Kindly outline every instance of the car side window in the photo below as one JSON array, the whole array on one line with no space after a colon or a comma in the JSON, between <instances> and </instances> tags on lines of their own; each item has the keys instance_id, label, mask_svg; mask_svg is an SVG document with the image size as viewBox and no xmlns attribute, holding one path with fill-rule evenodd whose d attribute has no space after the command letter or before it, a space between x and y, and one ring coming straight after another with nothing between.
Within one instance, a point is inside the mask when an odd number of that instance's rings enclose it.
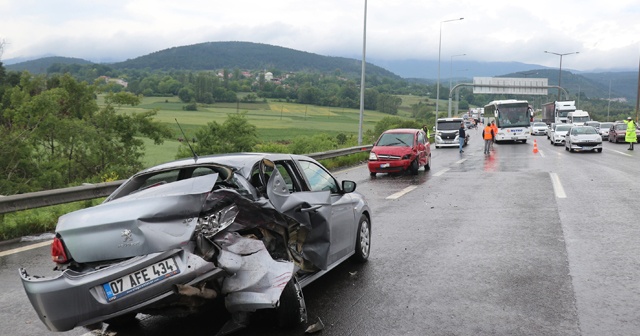
<instances>
[{"instance_id":1,"label":"car side window","mask_svg":"<svg viewBox=\"0 0 640 336\"><path fill-rule=\"evenodd\" d=\"M326 171L321 167L314 162L306 161L299 161L299 164L305 177L308 182L311 191L324 191L329 190L333 193L337 193L339 189L336 180Z\"/></svg>"},{"instance_id":2,"label":"car side window","mask_svg":"<svg viewBox=\"0 0 640 336\"><path fill-rule=\"evenodd\" d=\"M418 142L419 144L423 144L427 143L425 141L425 134L423 132L419 132L418 135Z\"/></svg>"}]
</instances>

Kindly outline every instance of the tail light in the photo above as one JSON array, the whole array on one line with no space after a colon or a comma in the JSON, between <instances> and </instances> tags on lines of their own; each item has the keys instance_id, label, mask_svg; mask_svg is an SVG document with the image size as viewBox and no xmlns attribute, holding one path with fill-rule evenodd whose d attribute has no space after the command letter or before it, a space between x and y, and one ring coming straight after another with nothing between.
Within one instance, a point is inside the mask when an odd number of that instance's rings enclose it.
<instances>
[{"instance_id":1,"label":"tail light","mask_svg":"<svg viewBox=\"0 0 640 336\"><path fill-rule=\"evenodd\" d=\"M68 262L69 260L65 251L65 249L61 239L59 237L55 237L53 240L51 247L51 253L53 262L60 264L63 264Z\"/></svg>"}]
</instances>

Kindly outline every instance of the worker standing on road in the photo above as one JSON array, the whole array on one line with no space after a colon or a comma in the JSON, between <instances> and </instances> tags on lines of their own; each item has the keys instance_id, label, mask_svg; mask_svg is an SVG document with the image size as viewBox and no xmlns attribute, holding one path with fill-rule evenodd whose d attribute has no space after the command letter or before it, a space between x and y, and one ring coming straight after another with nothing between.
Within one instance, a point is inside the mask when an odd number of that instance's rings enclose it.
<instances>
[{"instance_id":1,"label":"worker standing on road","mask_svg":"<svg viewBox=\"0 0 640 336\"><path fill-rule=\"evenodd\" d=\"M494 119L490 124L492 128L493 132L493 137L490 148L493 150L493 145L495 142L495 137L497 136L498 130Z\"/></svg>"},{"instance_id":2,"label":"worker standing on road","mask_svg":"<svg viewBox=\"0 0 640 336\"><path fill-rule=\"evenodd\" d=\"M459 152L461 153L465 152L463 150L464 143L466 138L466 133L464 123L463 121L460 125L459 132L458 131L459 143Z\"/></svg>"},{"instance_id":3,"label":"worker standing on road","mask_svg":"<svg viewBox=\"0 0 640 336\"><path fill-rule=\"evenodd\" d=\"M494 131L490 124L487 124L483 130L482 134L484 141L484 154L489 154L490 147L494 139Z\"/></svg>"},{"instance_id":4,"label":"worker standing on road","mask_svg":"<svg viewBox=\"0 0 640 336\"><path fill-rule=\"evenodd\" d=\"M629 143L630 145L628 149L629 150L634 150L634 143L637 142L636 128L636 124L635 123L632 119L633 118L629 117L624 121L627 126L626 132L625 135L625 141Z\"/></svg>"},{"instance_id":5,"label":"worker standing on road","mask_svg":"<svg viewBox=\"0 0 640 336\"><path fill-rule=\"evenodd\" d=\"M427 125L423 125L423 130L425 133L427 137L428 140L430 137L430 132Z\"/></svg>"}]
</instances>

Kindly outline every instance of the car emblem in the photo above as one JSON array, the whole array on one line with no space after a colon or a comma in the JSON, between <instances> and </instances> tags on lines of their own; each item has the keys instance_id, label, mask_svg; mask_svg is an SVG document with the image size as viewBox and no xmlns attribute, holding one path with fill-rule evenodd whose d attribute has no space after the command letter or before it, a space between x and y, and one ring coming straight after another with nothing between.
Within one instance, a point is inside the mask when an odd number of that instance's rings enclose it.
<instances>
[{"instance_id":1,"label":"car emblem","mask_svg":"<svg viewBox=\"0 0 640 336\"><path fill-rule=\"evenodd\" d=\"M128 229L126 229L122 231L121 235L123 238L123 242L133 241L132 235L132 231Z\"/></svg>"}]
</instances>

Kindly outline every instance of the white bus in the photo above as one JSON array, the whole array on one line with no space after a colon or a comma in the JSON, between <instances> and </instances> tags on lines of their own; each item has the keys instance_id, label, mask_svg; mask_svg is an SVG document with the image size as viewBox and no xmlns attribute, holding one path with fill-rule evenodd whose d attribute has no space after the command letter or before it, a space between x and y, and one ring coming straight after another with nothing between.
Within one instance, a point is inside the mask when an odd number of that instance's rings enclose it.
<instances>
[{"instance_id":1,"label":"white bus","mask_svg":"<svg viewBox=\"0 0 640 336\"><path fill-rule=\"evenodd\" d=\"M531 129L530 125L532 113L529 103L525 100L495 100L484 106L485 116L494 116L498 130L495 138L496 142L505 141L521 141L525 144L531 136Z\"/></svg>"}]
</instances>

